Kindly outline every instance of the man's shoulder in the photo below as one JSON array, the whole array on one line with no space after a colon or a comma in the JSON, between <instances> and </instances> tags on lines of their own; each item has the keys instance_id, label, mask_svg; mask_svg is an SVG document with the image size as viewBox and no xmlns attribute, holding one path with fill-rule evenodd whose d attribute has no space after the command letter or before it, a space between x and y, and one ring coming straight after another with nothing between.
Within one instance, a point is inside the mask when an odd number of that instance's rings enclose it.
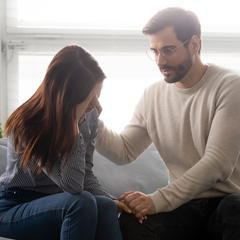
<instances>
[{"instance_id":1,"label":"man's shoulder","mask_svg":"<svg viewBox=\"0 0 240 240\"><path fill-rule=\"evenodd\" d=\"M235 78L240 80L240 70L232 68L230 68L223 66L215 64L210 64L209 67L211 70L211 75L214 76L224 78Z\"/></svg>"},{"instance_id":2,"label":"man's shoulder","mask_svg":"<svg viewBox=\"0 0 240 240\"><path fill-rule=\"evenodd\" d=\"M163 90L166 87L167 83L163 80L159 80L151 84L147 87L145 89L145 94L149 94L151 95L158 92Z\"/></svg>"},{"instance_id":3,"label":"man's shoulder","mask_svg":"<svg viewBox=\"0 0 240 240\"><path fill-rule=\"evenodd\" d=\"M212 63L209 67L210 72L209 73L208 78L208 82L207 80L205 86L206 87L202 88L208 92L210 91L214 93L215 92L217 96L234 95L234 91L240 97L239 93L240 89L240 71L236 69L233 69L218 65Z\"/></svg>"}]
</instances>

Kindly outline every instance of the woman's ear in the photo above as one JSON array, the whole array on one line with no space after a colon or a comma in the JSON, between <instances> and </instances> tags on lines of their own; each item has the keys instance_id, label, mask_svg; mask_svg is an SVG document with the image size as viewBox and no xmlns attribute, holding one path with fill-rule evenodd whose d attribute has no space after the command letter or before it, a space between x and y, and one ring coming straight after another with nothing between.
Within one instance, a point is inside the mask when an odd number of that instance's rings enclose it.
<instances>
[{"instance_id":1,"label":"woman's ear","mask_svg":"<svg viewBox=\"0 0 240 240\"><path fill-rule=\"evenodd\" d=\"M190 49L193 55L194 54L198 53L200 47L200 43L199 38L195 35L194 34L190 40L190 44L189 42Z\"/></svg>"}]
</instances>

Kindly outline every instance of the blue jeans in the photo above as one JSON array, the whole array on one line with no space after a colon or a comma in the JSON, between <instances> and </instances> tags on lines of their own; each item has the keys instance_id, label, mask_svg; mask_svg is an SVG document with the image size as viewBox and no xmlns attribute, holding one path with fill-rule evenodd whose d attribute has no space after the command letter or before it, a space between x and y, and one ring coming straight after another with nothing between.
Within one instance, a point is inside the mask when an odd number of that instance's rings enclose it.
<instances>
[{"instance_id":1,"label":"blue jeans","mask_svg":"<svg viewBox=\"0 0 240 240\"><path fill-rule=\"evenodd\" d=\"M125 212L120 215L120 225L122 232L123 240L200 240L240 240L240 194L232 194L223 198L195 199L185 204L170 212L165 212L147 216L147 218L141 225L133 215Z\"/></svg>"},{"instance_id":2,"label":"blue jeans","mask_svg":"<svg viewBox=\"0 0 240 240\"><path fill-rule=\"evenodd\" d=\"M22 240L55 240L69 240L67 239L76 240L122 240L119 224L116 204L109 198L101 196L94 196L85 191L76 194L72 194L65 192L51 195L47 195L17 188L7 188L1 185L0 190L0 236L10 238Z\"/></svg>"}]
</instances>

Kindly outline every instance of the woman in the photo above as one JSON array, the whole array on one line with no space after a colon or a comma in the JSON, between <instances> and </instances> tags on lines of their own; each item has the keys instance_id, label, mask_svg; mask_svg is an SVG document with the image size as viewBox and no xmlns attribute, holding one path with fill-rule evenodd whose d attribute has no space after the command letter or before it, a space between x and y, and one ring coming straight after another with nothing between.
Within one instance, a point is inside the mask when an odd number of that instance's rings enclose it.
<instances>
[{"instance_id":1,"label":"woman","mask_svg":"<svg viewBox=\"0 0 240 240\"><path fill-rule=\"evenodd\" d=\"M105 75L94 58L82 47L76 45L72 45L64 48L55 55L48 68L44 80L33 96L16 110L8 119L5 125L4 133L8 140L8 161L6 171L0 178L1 185L0 190L0 235L4 237L27 240L66 239L86 239L117 240L122 239L118 223L117 204L120 211L126 206L116 200L102 187L92 171L93 162L94 142L97 133L98 123L98 113L96 108L99 104L98 100Z\"/></svg>"}]
</instances>

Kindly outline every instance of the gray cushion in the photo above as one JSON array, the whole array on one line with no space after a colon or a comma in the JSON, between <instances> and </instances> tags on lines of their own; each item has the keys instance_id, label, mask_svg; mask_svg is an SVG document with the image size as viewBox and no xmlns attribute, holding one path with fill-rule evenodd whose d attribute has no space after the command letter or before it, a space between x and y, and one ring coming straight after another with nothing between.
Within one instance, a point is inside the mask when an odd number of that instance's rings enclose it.
<instances>
[{"instance_id":1,"label":"gray cushion","mask_svg":"<svg viewBox=\"0 0 240 240\"><path fill-rule=\"evenodd\" d=\"M7 138L0 138L0 145L5 146L7 146Z\"/></svg>"},{"instance_id":2,"label":"gray cushion","mask_svg":"<svg viewBox=\"0 0 240 240\"><path fill-rule=\"evenodd\" d=\"M98 178L102 185L114 196L118 197L124 192L133 190L142 192L146 194L152 193L158 189L156 188L161 188L167 185L168 181L168 171L164 163L154 145L153 145L136 160L129 164L120 166L116 165L105 158L95 151L94 156L94 165L93 170L95 174Z\"/></svg>"},{"instance_id":3,"label":"gray cushion","mask_svg":"<svg viewBox=\"0 0 240 240\"><path fill-rule=\"evenodd\" d=\"M4 172L5 172L7 161L7 139L0 139L0 175Z\"/></svg>"},{"instance_id":4,"label":"gray cushion","mask_svg":"<svg viewBox=\"0 0 240 240\"><path fill-rule=\"evenodd\" d=\"M7 161L7 139L0 139L0 175L4 172L5 172L6 165ZM11 239L7 238L0 237L0 240L9 240Z\"/></svg>"},{"instance_id":5,"label":"gray cushion","mask_svg":"<svg viewBox=\"0 0 240 240\"><path fill-rule=\"evenodd\" d=\"M158 153L154 145L153 145L133 163L121 166L118 166L108 160L95 151L94 156L94 163L93 172L98 178L102 185L114 196L118 197L124 192L133 190L142 192L147 194L155 191L159 188L164 187L168 182L168 172L166 167L164 163ZM5 171L7 160L7 139L0 139L0 175Z\"/></svg>"}]
</instances>

